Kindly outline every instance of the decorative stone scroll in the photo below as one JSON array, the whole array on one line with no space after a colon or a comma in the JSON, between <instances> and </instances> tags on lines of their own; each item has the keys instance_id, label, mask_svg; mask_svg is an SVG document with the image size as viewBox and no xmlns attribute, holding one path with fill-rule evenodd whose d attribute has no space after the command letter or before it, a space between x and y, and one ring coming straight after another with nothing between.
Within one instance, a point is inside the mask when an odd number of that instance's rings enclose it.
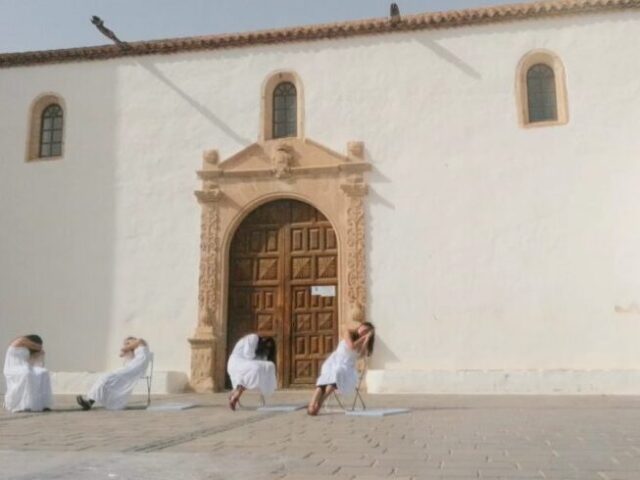
<instances>
[{"instance_id":1,"label":"decorative stone scroll","mask_svg":"<svg viewBox=\"0 0 640 480\"><path fill-rule=\"evenodd\" d=\"M217 150L213 149L211 150L207 150L203 152L203 159L206 166L207 162L208 164L213 165L217 165L219 160L219 155Z\"/></svg>"},{"instance_id":2,"label":"decorative stone scroll","mask_svg":"<svg viewBox=\"0 0 640 480\"><path fill-rule=\"evenodd\" d=\"M368 192L368 188L361 175L350 178L349 182L340 186L349 199L349 205L347 211L347 246L348 250L347 259L347 291L352 321L365 322L366 289L365 222L364 198Z\"/></svg>"}]
</instances>

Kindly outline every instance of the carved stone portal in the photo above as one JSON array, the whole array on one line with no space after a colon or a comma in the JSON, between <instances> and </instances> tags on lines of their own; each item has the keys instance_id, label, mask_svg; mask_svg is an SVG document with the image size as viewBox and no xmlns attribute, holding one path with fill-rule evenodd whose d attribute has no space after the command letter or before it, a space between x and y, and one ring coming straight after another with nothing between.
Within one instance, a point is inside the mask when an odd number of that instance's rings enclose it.
<instances>
[{"instance_id":1,"label":"carved stone portal","mask_svg":"<svg viewBox=\"0 0 640 480\"><path fill-rule=\"evenodd\" d=\"M201 238L198 324L191 339L191 387L196 391L218 391L224 388L226 361L228 270L229 245L237 227L248 213L264 203L281 198L299 199L312 205L323 213L332 224L339 242L338 295L337 302L340 328L344 328L348 321L363 322L366 318L366 250L365 199L368 191L365 176L371 165L364 160L364 148L362 142L349 142L345 156L307 139L289 138L285 140L269 140L253 144L224 161L219 161L217 150L207 150L203 155L203 169L198 172L203 188L195 193L201 207Z\"/></svg>"}]
</instances>

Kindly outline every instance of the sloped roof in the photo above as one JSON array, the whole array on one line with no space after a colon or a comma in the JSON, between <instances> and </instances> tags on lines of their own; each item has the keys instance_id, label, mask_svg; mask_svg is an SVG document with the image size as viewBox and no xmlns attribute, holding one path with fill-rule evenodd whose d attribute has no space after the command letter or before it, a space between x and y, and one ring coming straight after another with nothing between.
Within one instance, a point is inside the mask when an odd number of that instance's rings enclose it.
<instances>
[{"instance_id":1,"label":"sloped roof","mask_svg":"<svg viewBox=\"0 0 640 480\"><path fill-rule=\"evenodd\" d=\"M398 21L382 18L285 28L242 33L189 37L127 43L126 47L112 45L0 54L0 68L45 64L97 60L128 56L163 54L229 48L239 48L251 46L334 39L376 34L445 28L581 14L629 9L640 9L640 0L557 0L438 12L402 16Z\"/></svg>"}]
</instances>

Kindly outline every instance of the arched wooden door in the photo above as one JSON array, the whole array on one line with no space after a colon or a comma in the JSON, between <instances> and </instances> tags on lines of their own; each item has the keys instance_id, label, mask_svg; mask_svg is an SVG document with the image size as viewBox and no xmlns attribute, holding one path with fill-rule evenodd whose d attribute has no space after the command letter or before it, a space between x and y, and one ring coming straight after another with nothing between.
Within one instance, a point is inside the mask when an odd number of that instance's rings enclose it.
<instances>
[{"instance_id":1,"label":"arched wooden door","mask_svg":"<svg viewBox=\"0 0 640 480\"><path fill-rule=\"evenodd\" d=\"M278 200L266 204L251 212L239 227L233 238L230 251L227 351L228 356L238 339L250 332L273 336L277 343L277 360L278 382L280 387L307 387L314 384L323 361L334 349L338 338L337 283L338 252L336 235L329 221L316 209L310 205L296 200Z\"/></svg>"}]
</instances>

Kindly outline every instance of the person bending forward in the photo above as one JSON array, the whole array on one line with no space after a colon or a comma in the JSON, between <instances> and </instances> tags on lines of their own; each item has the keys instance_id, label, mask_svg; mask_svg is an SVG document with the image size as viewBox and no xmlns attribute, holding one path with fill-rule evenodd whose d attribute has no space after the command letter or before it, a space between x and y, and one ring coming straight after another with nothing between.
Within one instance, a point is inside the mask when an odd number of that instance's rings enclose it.
<instances>
[{"instance_id":1,"label":"person bending forward","mask_svg":"<svg viewBox=\"0 0 640 480\"><path fill-rule=\"evenodd\" d=\"M232 383L233 389L229 398L230 409L235 410L242 393L246 390L259 390L264 397L270 395L275 391L277 384L275 365L275 340L271 337L260 337L256 334L250 334L243 337L236 343L228 361L227 370Z\"/></svg>"},{"instance_id":2,"label":"person bending forward","mask_svg":"<svg viewBox=\"0 0 640 480\"><path fill-rule=\"evenodd\" d=\"M352 395L357 387L358 379L356 364L358 357L369 356L373 351L375 332L374 325L368 322L363 322L355 330L347 330L344 337L339 343L335 351L326 359L321 368L321 372L316 383L316 388L307 409L308 414L313 416L317 415L324 401L336 390L345 395Z\"/></svg>"},{"instance_id":3,"label":"person bending forward","mask_svg":"<svg viewBox=\"0 0 640 480\"><path fill-rule=\"evenodd\" d=\"M75 398L83 410L88 410L95 404L101 405L110 410L120 410L125 408L129 398L137 382L147 370L151 355L147 344L144 339L133 337L127 337L120 352L120 356L128 359L126 365L109 374L102 376L93 386L85 397L80 395Z\"/></svg>"},{"instance_id":4,"label":"person bending forward","mask_svg":"<svg viewBox=\"0 0 640 480\"><path fill-rule=\"evenodd\" d=\"M27 335L15 339L10 345L6 353L4 368L3 372L6 380L7 388L4 399L4 408L12 412L29 411L42 411L51 410L53 403L53 398L49 373L43 366L44 353L42 339L37 335Z\"/></svg>"}]
</instances>

